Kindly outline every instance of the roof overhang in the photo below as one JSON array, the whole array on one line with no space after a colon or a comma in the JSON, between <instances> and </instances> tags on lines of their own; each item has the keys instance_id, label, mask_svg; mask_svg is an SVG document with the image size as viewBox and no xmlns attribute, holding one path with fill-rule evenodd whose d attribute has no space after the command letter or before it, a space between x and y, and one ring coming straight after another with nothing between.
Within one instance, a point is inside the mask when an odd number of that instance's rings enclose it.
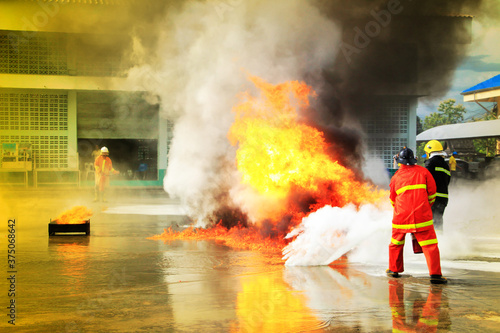
<instances>
[{"instance_id":1,"label":"roof overhang","mask_svg":"<svg viewBox=\"0 0 500 333\"><path fill-rule=\"evenodd\" d=\"M500 74L495 76L461 92L464 97L464 102L497 102L500 96Z\"/></svg>"},{"instance_id":2,"label":"roof overhang","mask_svg":"<svg viewBox=\"0 0 500 333\"><path fill-rule=\"evenodd\" d=\"M461 93L464 97L464 102L497 102L500 97L500 87L494 87L496 88L473 92L469 93Z\"/></svg>"},{"instance_id":3,"label":"roof overhang","mask_svg":"<svg viewBox=\"0 0 500 333\"><path fill-rule=\"evenodd\" d=\"M500 137L500 118L495 120L481 121L466 123L446 125L438 126L425 131L417 135L416 141L441 140L468 139L491 137Z\"/></svg>"}]
</instances>

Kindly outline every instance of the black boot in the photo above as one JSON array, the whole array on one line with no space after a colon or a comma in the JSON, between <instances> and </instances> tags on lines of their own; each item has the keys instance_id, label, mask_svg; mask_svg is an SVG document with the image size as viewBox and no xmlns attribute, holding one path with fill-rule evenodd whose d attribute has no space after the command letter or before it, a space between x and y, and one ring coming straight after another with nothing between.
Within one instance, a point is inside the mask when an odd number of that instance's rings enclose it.
<instances>
[{"instance_id":1,"label":"black boot","mask_svg":"<svg viewBox=\"0 0 500 333\"><path fill-rule=\"evenodd\" d=\"M398 272L394 272L389 269L387 269L386 272L387 276L396 278L400 277Z\"/></svg>"},{"instance_id":2,"label":"black boot","mask_svg":"<svg viewBox=\"0 0 500 333\"><path fill-rule=\"evenodd\" d=\"M433 284L446 284L448 282L446 278L441 275L431 275L430 278L430 282Z\"/></svg>"}]
</instances>

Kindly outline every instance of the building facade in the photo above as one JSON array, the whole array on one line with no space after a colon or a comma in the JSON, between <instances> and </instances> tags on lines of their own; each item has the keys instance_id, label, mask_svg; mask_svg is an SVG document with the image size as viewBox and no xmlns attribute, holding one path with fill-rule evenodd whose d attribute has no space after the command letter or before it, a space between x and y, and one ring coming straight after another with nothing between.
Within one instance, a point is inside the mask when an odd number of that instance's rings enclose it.
<instances>
[{"instance_id":1,"label":"building facade","mask_svg":"<svg viewBox=\"0 0 500 333\"><path fill-rule=\"evenodd\" d=\"M166 170L169 141L171 137L172 124L160 116L159 105L148 104L146 93L139 91L129 91L125 88L126 62L121 57L123 48L131 43L130 36L108 29L95 34L81 31L60 24L60 18L84 16L99 11L99 15L108 15L112 12L124 10L120 1L75 1L64 3L40 1L8 1L0 4L0 11L3 17L0 21L0 137L2 158L0 162L0 183L20 184L36 186L63 184L72 185L93 184L92 152L95 148L108 147L115 168L121 172L111 183L117 185L161 186Z\"/></svg>"}]
</instances>

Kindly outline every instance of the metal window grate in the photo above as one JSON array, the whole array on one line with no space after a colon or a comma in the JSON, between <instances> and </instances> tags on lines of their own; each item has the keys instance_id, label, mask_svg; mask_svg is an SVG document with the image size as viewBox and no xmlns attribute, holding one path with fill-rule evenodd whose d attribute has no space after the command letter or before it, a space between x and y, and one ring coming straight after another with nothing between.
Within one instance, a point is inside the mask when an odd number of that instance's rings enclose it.
<instances>
[{"instance_id":1,"label":"metal window grate","mask_svg":"<svg viewBox=\"0 0 500 333\"><path fill-rule=\"evenodd\" d=\"M63 94L38 94L0 93L0 130L13 130L17 131L40 130L55 130L64 131L68 130L68 102L67 95Z\"/></svg>"},{"instance_id":2,"label":"metal window grate","mask_svg":"<svg viewBox=\"0 0 500 333\"><path fill-rule=\"evenodd\" d=\"M408 139L409 119L410 105L409 100L399 99L388 100L378 103L374 103L374 111L368 116L363 119L362 125L368 136L366 142L369 157L381 158L387 168L393 168L393 155L400 151L404 146L408 146Z\"/></svg>"},{"instance_id":3,"label":"metal window grate","mask_svg":"<svg viewBox=\"0 0 500 333\"><path fill-rule=\"evenodd\" d=\"M369 152L368 156L372 158L382 158L384 165L388 168L393 168L393 158L394 154L398 153L403 147L408 145L408 138L373 138L367 141L367 147Z\"/></svg>"},{"instance_id":4,"label":"metal window grate","mask_svg":"<svg viewBox=\"0 0 500 333\"><path fill-rule=\"evenodd\" d=\"M367 134L387 134L408 133L409 115L409 102L406 100L398 100L394 101L386 101L375 106L373 112L362 121L362 124Z\"/></svg>"},{"instance_id":5,"label":"metal window grate","mask_svg":"<svg viewBox=\"0 0 500 333\"><path fill-rule=\"evenodd\" d=\"M1 135L0 140L3 142L30 143L35 157L35 168L68 168L68 151L67 147L68 143L68 136L66 135L45 136L29 135Z\"/></svg>"},{"instance_id":6,"label":"metal window grate","mask_svg":"<svg viewBox=\"0 0 500 333\"><path fill-rule=\"evenodd\" d=\"M138 159L139 161L146 160L150 159L150 150L148 146L139 146L138 149Z\"/></svg>"},{"instance_id":7,"label":"metal window grate","mask_svg":"<svg viewBox=\"0 0 500 333\"><path fill-rule=\"evenodd\" d=\"M34 32L0 31L0 73L21 74L54 75L68 75L67 60L67 40L65 34L57 34Z\"/></svg>"},{"instance_id":8,"label":"metal window grate","mask_svg":"<svg viewBox=\"0 0 500 333\"><path fill-rule=\"evenodd\" d=\"M0 136L1 142L31 143L33 152L35 156L35 168L68 168L68 98L66 94L8 93L0 93L0 131L5 132ZM43 135L34 135L33 131L43 131L48 134L52 132L55 134ZM7 131L15 131L16 134L6 134Z\"/></svg>"},{"instance_id":9,"label":"metal window grate","mask_svg":"<svg viewBox=\"0 0 500 333\"><path fill-rule=\"evenodd\" d=\"M82 76L125 76L125 67L121 60L121 52L107 52L100 54L98 58L89 56L97 46L91 42L87 48L70 49L71 57L68 53L68 46L76 36L71 34L43 32L21 31L0 31L0 73L17 74L48 75L70 75L70 73ZM75 58L76 68L71 71L68 68L68 59L74 57Z\"/></svg>"},{"instance_id":10,"label":"metal window grate","mask_svg":"<svg viewBox=\"0 0 500 333\"><path fill-rule=\"evenodd\" d=\"M79 76L125 76L124 66L121 63L121 56L117 53L101 55L100 59L98 61L94 59L89 58L82 53L77 56L77 60L76 64L77 74Z\"/></svg>"}]
</instances>

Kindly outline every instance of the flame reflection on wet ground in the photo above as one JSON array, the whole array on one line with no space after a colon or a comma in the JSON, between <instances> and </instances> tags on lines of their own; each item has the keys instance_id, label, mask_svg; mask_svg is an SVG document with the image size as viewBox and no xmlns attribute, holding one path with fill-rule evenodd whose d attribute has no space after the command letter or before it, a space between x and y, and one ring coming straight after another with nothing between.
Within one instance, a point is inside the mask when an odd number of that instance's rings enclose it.
<instances>
[{"instance_id":1,"label":"flame reflection on wet ground","mask_svg":"<svg viewBox=\"0 0 500 333\"><path fill-rule=\"evenodd\" d=\"M17 311L16 329L23 332L260 332L313 332L356 332L391 331L395 324L413 327L413 318L437 322L438 331L469 331L494 332L498 323L500 291L497 270L487 270L487 260L479 258L485 263L476 269L463 261L455 260L453 268L444 260L443 267L451 282L439 292L432 291L425 273L425 263L407 262L408 275L395 281L384 276L384 266L355 263L346 260L330 266L302 267L283 266L280 253L239 250L208 240L176 240L165 242L147 239L172 225L185 223L185 216L176 215L105 214L106 208L92 201L91 192L61 193L48 195L34 191L19 191L10 194L8 214L17 220L17 263L16 299ZM71 207L81 202L94 211L91 236L48 236L47 223L65 207ZM117 193L109 198L108 208L132 204L153 205L175 204L161 191L155 192ZM395 321L393 312L405 304L405 321ZM8 291L7 279L1 279L0 290ZM0 331L9 326L5 320L0 322ZM0 230L5 234L6 223L1 223ZM432 308L438 310L439 314L425 312ZM1 218L4 222L7 218L3 210ZM4 238L0 246L5 249L6 243ZM1 299L7 301L5 292Z\"/></svg>"}]
</instances>

